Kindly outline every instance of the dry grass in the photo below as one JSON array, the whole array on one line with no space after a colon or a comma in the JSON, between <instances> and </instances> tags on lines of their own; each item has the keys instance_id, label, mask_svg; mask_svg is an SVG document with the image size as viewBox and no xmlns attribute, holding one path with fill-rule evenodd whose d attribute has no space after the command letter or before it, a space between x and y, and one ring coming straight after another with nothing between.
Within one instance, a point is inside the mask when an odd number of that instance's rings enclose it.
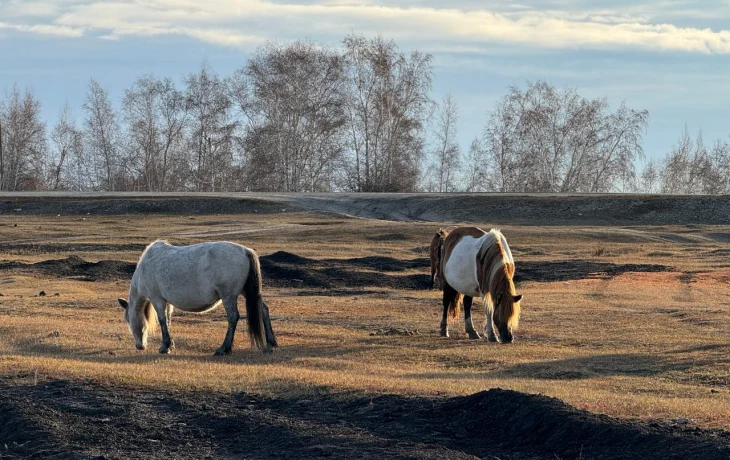
<instances>
[{"instance_id":1,"label":"dry grass","mask_svg":"<svg viewBox=\"0 0 730 460\"><path fill-rule=\"evenodd\" d=\"M175 313L171 331L178 347L169 357L156 354L159 336L152 337L147 352L136 351L115 299L126 294L127 282L89 282L2 271L0 279L0 373L19 378L57 378L80 379L124 385L303 394L324 390L436 395L468 394L494 386L555 396L575 406L620 417L651 419L689 418L701 426L730 428L730 267L728 263L730 227L645 227L623 228L585 227L503 227L519 266L520 261L541 262L588 260L603 263L649 263L673 266L676 272L626 273L607 279L594 277L549 283L529 282L518 288L525 296L521 326L515 344L503 346L465 339L462 321L452 326L453 338L439 338L440 303L438 292L371 289L366 293L335 296L301 296L296 289L264 289L281 347L270 356L248 350L242 326L233 355L222 358L212 357L226 330L223 310L204 315ZM132 249L160 236L178 244L226 238L252 247L264 254L282 250L313 258L345 258L381 254L400 259L426 258L428 241L437 224L387 222L293 214L191 217L5 217L0 226L0 259L28 262L78 255L88 260L115 259L134 261L142 250ZM416 336L371 336L374 330L391 327L420 331ZM474 322L481 324L484 316L480 307ZM36 296L42 288L48 296Z\"/></svg>"}]
</instances>

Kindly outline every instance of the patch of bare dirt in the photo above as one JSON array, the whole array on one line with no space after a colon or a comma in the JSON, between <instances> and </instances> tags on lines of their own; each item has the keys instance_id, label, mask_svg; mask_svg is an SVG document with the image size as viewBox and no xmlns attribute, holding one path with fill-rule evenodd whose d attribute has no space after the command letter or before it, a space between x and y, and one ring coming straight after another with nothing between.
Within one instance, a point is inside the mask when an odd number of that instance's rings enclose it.
<instances>
[{"instance_id":1,"label":"patch of bare dirt","mask_svg":"<svg viewBox=\"0 0 730 460\"><path fill-rule=\"evenodd\" d=\"M0 389L5 397L0 402L0 457L11 459L29 458L60 459L121 459L286 458L290 459L321 458L471 459L475 458L528 459L558 458L569 459L726 459L730 454L730 432L700 430L688 424L634 423L577 410L554 398L496 389L456 398L433 398L394 396L333 395L323 391L306 399L270 398L244 393L224 395L201 392L152 393L141 390L59 381L24 384L7 378L0 380Z\"/></svg>"}]
</instances>

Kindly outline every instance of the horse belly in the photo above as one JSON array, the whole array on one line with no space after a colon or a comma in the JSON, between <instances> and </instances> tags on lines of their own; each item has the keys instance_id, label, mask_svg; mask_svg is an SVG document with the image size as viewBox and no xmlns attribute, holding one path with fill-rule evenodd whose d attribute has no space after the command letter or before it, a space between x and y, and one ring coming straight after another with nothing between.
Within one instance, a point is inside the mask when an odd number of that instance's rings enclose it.
<instances>
[{"instance_id":1,"label":"horse belly","mask_svg":"<svg viewBox=\"0 0 730 460\"><path fill-rule=\"evenodd\" d=\"M457 291L467 296L476 297L480 297L478 281L476 274L476 251L467 244L461 243L456 245L445 265L444 270L444 277L447 283Z\"/></svg>"}]
</instances>

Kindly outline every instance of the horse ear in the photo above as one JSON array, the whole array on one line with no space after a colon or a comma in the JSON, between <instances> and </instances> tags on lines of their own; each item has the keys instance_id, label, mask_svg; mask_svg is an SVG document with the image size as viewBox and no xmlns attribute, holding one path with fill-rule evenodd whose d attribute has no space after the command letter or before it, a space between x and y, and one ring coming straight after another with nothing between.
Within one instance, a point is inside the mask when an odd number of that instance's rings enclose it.
<instances>
[{"instance_id":1,"label":"horse ear","mask_svg":"<svg viewBox=\"0 0 730 460\"><path fill-rule=\"evenodd\" d=\"M523 297L523 295L517 295L513 297L513 301L515 302L519 302Z\"/></svg>"},{"instance_id":2,"label":"horse ear","mask_svg":"<svg viewBox=\"0 0 730 460\"><path fill-rule=\"evenodd\" d=\"M122 308L126 310L127 309L129 305L127 300L123 298L118 298L118 301Z\"/></svg>"}]
</instances>

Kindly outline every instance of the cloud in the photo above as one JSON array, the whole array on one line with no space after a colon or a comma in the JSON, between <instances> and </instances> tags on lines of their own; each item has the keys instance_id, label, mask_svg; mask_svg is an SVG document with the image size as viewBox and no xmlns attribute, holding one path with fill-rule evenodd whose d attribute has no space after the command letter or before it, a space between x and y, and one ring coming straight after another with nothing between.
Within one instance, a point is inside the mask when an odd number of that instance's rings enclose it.
<instances>
[{"instance_id":1,"label":"cloud","mask_svg":"<svg viewBox=\"0 0 730 460\"><path fill-rule=\"evenodd\" d=\"M652 18L667 12L651 9L653 4L627 6L622 10L608 8L588 10L573 2L537 2L523 2L517 10L506 3L496 3L493 10L487 10L475 3L459 2L448 8L416 6L397 6L350 0L324 0L306 3L276 3L266 0L149 0L142 2L123 0L110 1L67 0L24 3L12 2L8 8L14 15L7 16L0 6L0 17L13 17L13 24L6 23L4 27L26 32L79 36L84 31L106 38L179 34L210 43L232 46L244 46L257 43L267 38L290 39L307 37L319 40L339 40L348 33L380 34L423 47L436 46L459 48L513 44L526 48L545 49L633 49L714 54L730 54L730 31L652 22ZM23 10L29 16L40 11L54 12L47 25L23 25Z\"/></svg>"},{"instance_id":2,"label":"cloud","mask_svg":"<svg viewBox=\"0 0 730 460\"><path fill-rule=\"evenodd\" d=\"M32 25L16 24L11 24L0 22L0 30L4 29L13 30L21 32L31 33L45 35L50 35L72 37L81 37L83 34L83 29L52 24L36 24Z\"/></svg>"}]
</instances>

